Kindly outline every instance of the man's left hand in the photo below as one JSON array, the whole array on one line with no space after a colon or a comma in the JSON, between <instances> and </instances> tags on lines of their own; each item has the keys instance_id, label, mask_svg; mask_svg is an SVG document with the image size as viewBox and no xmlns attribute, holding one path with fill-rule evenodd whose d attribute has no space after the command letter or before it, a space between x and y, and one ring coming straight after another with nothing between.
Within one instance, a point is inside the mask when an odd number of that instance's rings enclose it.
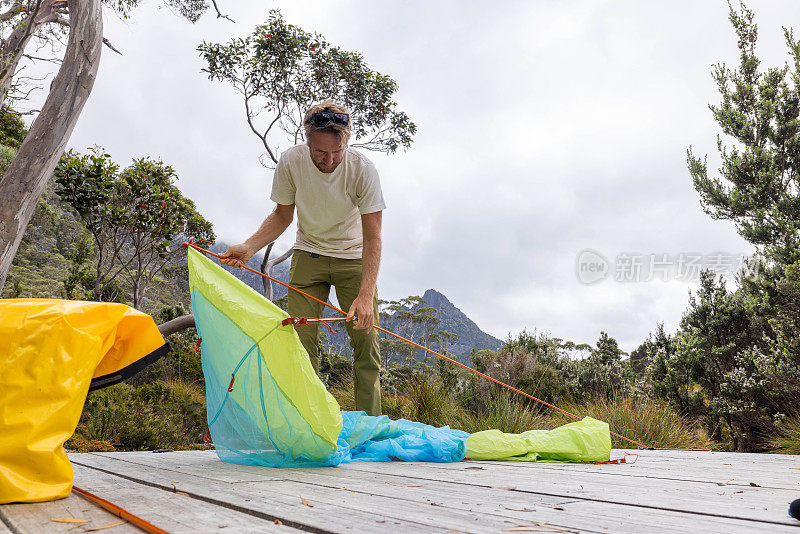
<instances>
[{"instance_id":1,"label":"man's left hand","mask_svg":"<svg viewBox=\"0 0 800 534\"><path fill-rule=\"evenodd\" d=\"M351 318L355 315L356 319L353 326L357 329L365 329L370 328L373 324L374 319L373 314L373 299L371 296L359 295L353 302L346 317Z\"/></svg>"}]
</instances>

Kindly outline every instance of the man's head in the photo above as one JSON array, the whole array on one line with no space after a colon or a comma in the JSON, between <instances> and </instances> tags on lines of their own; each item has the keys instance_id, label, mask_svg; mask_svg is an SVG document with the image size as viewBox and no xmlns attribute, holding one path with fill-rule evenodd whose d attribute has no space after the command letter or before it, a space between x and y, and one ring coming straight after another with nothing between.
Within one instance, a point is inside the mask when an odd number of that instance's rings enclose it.
<instances>
[{"instance_id":1,"label":"man's head","mask_svg":"<svg viewBox=\"0 0 800 534\"><path fill-rule=\"evenodd\" d=\"M350 134L351 128L349 111L345 108L332 101L325 101L309 108L304 118L304 125L307 143L309 147L312 160L317 168L324 173L332 173L342 161Z\"/></svg>"}]
</instances>

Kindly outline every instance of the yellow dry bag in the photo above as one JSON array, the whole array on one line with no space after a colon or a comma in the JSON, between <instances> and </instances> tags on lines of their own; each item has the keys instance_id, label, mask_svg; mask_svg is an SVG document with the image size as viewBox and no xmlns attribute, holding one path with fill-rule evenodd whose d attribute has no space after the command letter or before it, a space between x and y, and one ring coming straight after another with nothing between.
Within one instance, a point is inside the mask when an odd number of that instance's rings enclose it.
<instances>
[{"instance_id":1,"label":"yellow dry bag","mask_svg":"<svg viewBox=\"0 0 800 534\"><path fill-rule=\"evenodd\" d=\"M75 432L88 390L111 385L131 376L169 350L152 317L122 304L45 299L0 299L0 503L45 501L66 497L71 490L74 473L62 444Z\"/></svg>"}]
</instances>

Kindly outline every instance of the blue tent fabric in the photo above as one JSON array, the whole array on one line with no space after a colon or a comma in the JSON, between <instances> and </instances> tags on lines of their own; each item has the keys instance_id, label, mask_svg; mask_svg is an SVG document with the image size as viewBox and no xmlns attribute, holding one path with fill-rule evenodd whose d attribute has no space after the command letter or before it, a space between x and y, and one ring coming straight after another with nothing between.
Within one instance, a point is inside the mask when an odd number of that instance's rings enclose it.
<instances>
[{"instance_id":1,"label":"blue tent fabric","mask_svg":"<svg viewBox=\"0 0 800 534\"><path fill-rule=\"evenodd\" d=\"M424 424L403 419L393 421L386 416L370 416L361 411L342 411L343 427L338 442L339 450L343 462L376 462L397 461L422 462L455 462L463 460L466 454L468 433L460 430L452 429L447 426L439 428Z\"/></svg>"}]
</instances>

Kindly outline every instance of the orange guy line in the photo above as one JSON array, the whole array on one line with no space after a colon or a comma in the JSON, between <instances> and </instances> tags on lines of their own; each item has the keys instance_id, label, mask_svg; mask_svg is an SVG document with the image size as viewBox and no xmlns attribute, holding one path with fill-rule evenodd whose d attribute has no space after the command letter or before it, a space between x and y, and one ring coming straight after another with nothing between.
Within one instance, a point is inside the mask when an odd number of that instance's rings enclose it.
<instances>
[{"instance_id":1,"label":"orange guy line","mask_svg":"<svg viewBox=\"0 0 800 534\"><path fill-rule=\"evenodd\" d=\"M475 369L416 343L408 339L388 330L373 324L372 327L389 335L393 336L427 352L444 359L487 379L542 404L576 419L581 420L579 416L546 402L536 397L480 372ZM349 315L343 310L276 279L266 274L246 266L240 262L238 262L240 269L244 269L262 276L270 280L293 290L326 306L342 314ZM645 449L650 449L650 447L639 442L616 433L610 430L610 434L634 444ZM223 259L221 255L199 247L188 241L184 246L193 248L199 251L215 256L219 259Z\"/></svg>"}]
</instances>

